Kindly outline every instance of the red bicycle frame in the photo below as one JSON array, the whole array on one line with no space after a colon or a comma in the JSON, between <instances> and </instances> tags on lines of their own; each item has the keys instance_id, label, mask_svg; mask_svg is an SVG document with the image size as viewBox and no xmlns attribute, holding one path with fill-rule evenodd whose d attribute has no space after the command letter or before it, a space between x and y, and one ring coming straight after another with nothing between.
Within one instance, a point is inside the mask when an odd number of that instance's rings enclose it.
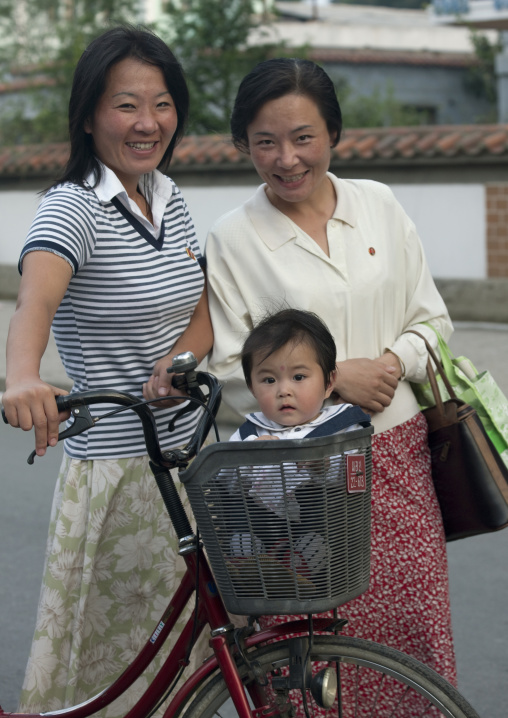
<instances>
[{"instance_id":1,"label":"red bicycle frame","mask_svg":"<svg viewBox=\"0 0 508 718\"><path fill-rule=\"evenodd\" d=\"M173 697L164 714L164 718L172 718L178 716L192 694L203 680L220 668L240 718L252 718L253 714L248 703L245 689L239 675L226 629L231 623L203 552L192 550L184 553L186 571L179 586L147 642L133 662L118 678L114 683L96 696L81 704L57 711L40 713L26 713L4 712L0 706L0 718L84 718L104 708L126 691L142 673L159 651L188 603L192 598L195 588L196 565L199 560L199 596L197 621L193 612L163 665L143 695L127 714L125 718L144 718L157 704L176 677L185 660L190 644L194 643L208 623L212 634L210 644L214 652L185 682ZM265 631L256 632L244 640L246 648L270 641L279 640L290 633L307 633L308 627L306 619L281 624ZM256 709L263 706L263 694L254 687L250 694ZM330 625L329 619L315 619L314 630L323 631Z\"/></svg>"},{"instance_id":2,"label":"red bicycle frame","mask_svg":"<svg viewBox=\"0 0 508 718\"><path fill-rule=\"evenodd\" d=\"M178 690L165 711L164 718L172 718L178 716L201 682L220 668L240 718L253 718L266 703L262 687L254 683L249 689L249 695L254 704L254 712L250 709L245 688L237 670L234 653L239 651L231 640L233 628L204 553L197 549L197 543L171 478L168 467L185 466L197 452L211 424L210 416L205 413L191 441L184 450L161 452L154 419L149 408L135 397L121 392L97 390L55 397L60 410L73 409L75 421L58 439L79 433L92 427L94 422L87 409L89 405L108 402L132 408L142 422L151 466L165 504L180 541L180 550L187 567L183 579L145 645L132 663L111 685L92 698L76 706L43 713L5 713L0 705L0 718L86 718L109 705L130 687L156 656L192 597L196 587L196 575L198 575L198 596L197 616L193 612L161 668L142 696L124 718L145 718L164 697L186 661L187 656L205 627L209 624L211 631L210 645L214 653ZM207 386L209 390L208 400L213 409L210 414L215 417L220 401L220 386L215 378L203 372L195 373L196 359L181 355L187 362L184 367L180 362L178 371L185 372L188 392L194 397L198 384ZM308 633L307 621L292 621L242 638L245 648L280 639L291 633ZM326 619L315 619L314 630L325 631L331 622Z\"/></svg>"}]
</instances>

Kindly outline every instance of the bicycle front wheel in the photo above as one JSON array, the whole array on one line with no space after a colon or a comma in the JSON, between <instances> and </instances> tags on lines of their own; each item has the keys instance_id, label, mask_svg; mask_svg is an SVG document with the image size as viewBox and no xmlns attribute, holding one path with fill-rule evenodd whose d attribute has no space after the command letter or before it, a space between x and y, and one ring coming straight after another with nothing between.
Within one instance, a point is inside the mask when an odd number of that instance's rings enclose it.
<instances>
[{"instance_id":1,"label":"bicycle front wheel","mask_svg":"<svg viewBox=\"0 0 508 718\"><path fill-rule=\"evenodd\" d=\"M338 680L338 697L332 707L326 711L315 703L310 691L306 692L308 709L311 716L338 716L342 718L480 718L476 712L454 687L432 670L411 657L393 649L367 641L348 637L315 635L310 654L312 675L331 665L336 669ZM269 684L264 690L264 706L283 716L304 716L301 690L288 689L282 697L279 682L277 694L271 687L273 678L287 673L292 639L288 639L249 650L248 657L251 664L257 661ZM223 709L229 698L228 689L221 674L214 677L202 688L186 711L184 718L193 718L232 715ZM259 707L259 688L252 673L243 661L239 660L239 672L246 687L256 694L255 707Z\"/></svg>"}]
</instances>

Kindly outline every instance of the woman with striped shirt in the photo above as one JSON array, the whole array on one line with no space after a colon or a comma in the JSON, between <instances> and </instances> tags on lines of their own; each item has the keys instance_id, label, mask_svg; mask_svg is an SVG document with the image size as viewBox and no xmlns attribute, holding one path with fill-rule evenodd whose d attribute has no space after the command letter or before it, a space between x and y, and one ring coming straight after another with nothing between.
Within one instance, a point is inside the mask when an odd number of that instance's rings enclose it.
<instances>
[{"instance_id":1,"label":"woman with striped shirt","mask_svg":"<svg viewBox=\"0 0 508 718\"><path fill-rule=\"evenodd\" d=\"M212 347L212 336L199 248L188 209L177 186L159 170L168 167L175 146L183 134L188 111L188 93L181 67L165 43L148 31L120 26L104 33L85 50L76 68L69 107L70 157L63 174L44 196L20 256L21 283L17 307L10 326L7 349L7 379L3 402L9 423L28 431L34 426L38 456L57 443L59 417L53 396L67 393L40 380L39 368L52 325L62 362L77 391L102 387L129 392L147 398L170 397L155 410L163 450L186 443L197 421L196 412L186 413L171 436L167 431L168 422L177 408L170 398L174 392L166 371L175 353L191 349L200 361ZM54 710L86 700L109 685L123 671L149 635L180 575L177 543L149 467L140 423L133 413L126 412L101 422L90 432L67 440L52 510L45 570L33 643L19 708L26 713ZM146 674L108 710L107 716L125 715L150 678ZM154 673L164 656L150 668ZM112 407L101 406L98 415Z\"/></svg>"}]
</instances>

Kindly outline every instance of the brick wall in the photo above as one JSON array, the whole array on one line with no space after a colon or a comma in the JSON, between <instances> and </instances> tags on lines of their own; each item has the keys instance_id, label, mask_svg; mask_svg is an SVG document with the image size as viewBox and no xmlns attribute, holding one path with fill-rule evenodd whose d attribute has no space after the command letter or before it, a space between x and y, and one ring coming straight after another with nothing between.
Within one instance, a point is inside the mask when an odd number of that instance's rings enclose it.
<instances>
[{"instance_id":1,"label":"brick wall","mask_svg":"<svg viewBox=\"0 0 508 718\"><path fill-rule=\"evenodd\" d=\"M487 278L502 277L508 277L508 183L493 183L486 185L487 247Z\"/></svg>"}]
</instances>

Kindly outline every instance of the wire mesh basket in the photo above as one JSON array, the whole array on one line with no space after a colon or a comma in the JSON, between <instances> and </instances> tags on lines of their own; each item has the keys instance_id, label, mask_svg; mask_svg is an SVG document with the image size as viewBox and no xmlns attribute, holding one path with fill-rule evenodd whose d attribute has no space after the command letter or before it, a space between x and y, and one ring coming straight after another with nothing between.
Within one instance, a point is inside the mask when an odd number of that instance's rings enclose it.
<instances>
[{"instance_id":1,"label":"wire mesh basket","mask_svg":"<svg viewBox=\"0 0 508 718\"><path fill-rule=\"evenodd\" d=\"M212 570L227 609L232 613L252 615L314 613L326 611L350 600L366 590L369 582L370 558L371 460L371 427L326 437L294 440L219 443L206 447L180 477L185 486L207 553Z\"/></svg>"}]
</instances>

